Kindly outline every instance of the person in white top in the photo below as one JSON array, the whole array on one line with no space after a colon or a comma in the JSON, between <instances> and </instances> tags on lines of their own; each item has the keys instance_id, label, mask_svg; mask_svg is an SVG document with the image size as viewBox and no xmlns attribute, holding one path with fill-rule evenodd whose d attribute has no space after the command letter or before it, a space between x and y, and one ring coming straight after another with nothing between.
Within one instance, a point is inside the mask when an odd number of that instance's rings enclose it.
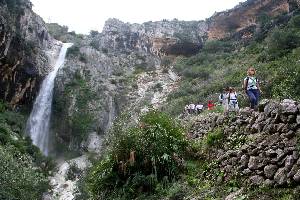
<instances>
[{"instance_id":1,"label":"person in white top","mask_svg":"<svg viewBox=\"0 0 300 200\"><path fill-rule=\"evenodd\" d=\"M194 105L193 103L189 105L190 114L194 113L195 111L195 103Z\"/></svg>"},{"instance_id":2,"label":"person in white top","mask_svg":"<svg viewBox=\"0 0 300 200\"><path fill-rule=\"evenodd\" d=\"M230 87L229 90L228 94L226 96L226 102L227 102L225 106L226 107L225 110L226 114L228 112L238 112L239 110L237 95L237 93L236 93L234 88Z\"/></svg>"},{"instance_id":3,"label":"person in white top","mask_svg":"<svg viewBox=\"0 0 300 200\"><path fill-rule=\"evenodd\" d=\"M203 107L205 107L201 104L197 104L195 107L196 113L199 114L203 111Z\"/></svg>"},{"instance_id":4,"label":"person in white top","mask_svg":"<svg viewBox=\"0 0 300 200\"><path fill-rule=\"evenodd\" d=\"M189 105L185 105L184 110L184 111L185 114L189 114L190 111L188 110L190 109Z\"/></svg>"},{"instance_id":5,"label":"person in white top","mask_svg":"<svg viewBox=\"0 0 300 200\"><path fill-rule=\"evenodd\" d=\"M250 108L256 110L257 108L261 92L259 82L255 75L256 75L256 70L252 67L250 67L247 71L247 77L244 79L243 88L248 96L250 101Z\"/></svg>"},{"instance_id":6,"label":"person in white top","mask_svg":"<svg viewBox=\"0 0 300 200\"><path fill-rule=\"evenodd\" d=\"M228 107L226 107L228 100L229 87L225 87L227 88L224 88L223 92L219 95L219 102L223 107L223 108L226 113L226 108Z\"/></svg>"}]
</instances>

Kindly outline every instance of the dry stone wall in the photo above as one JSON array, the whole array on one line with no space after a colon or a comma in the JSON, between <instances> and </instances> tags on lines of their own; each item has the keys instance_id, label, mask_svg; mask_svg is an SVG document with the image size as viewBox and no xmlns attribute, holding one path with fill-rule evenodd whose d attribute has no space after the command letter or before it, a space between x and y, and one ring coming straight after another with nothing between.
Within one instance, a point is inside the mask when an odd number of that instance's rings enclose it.
<instances>
[{"instance_id":1,"label":"dry stone wall","mask_svg":"<svg viewBox=\"0 0 300 200\"><path fill-rule=\"evenodd\" d=\"M249 184L256 185L276 186L290 184L296 184L300 182L300 166L299 149L300 127L300 105L295 101L286 99L280 102L265 100L261 102L258 112L252 112L248 109L242 109L238 115L230 118L225 117L221 114L211 114L204 117L199 117L193 124L190 131L190 136L195 139L199 139L204 138L207 133L218 127L222 128L224 136L222 148L215 150L214 159L218 161L220 169L225 173L225 179L235 176L244 177L248 180ZM232 137L236 140L240 138L245 139L240 143L232 144Z\"/></svg>"}]
</instances>

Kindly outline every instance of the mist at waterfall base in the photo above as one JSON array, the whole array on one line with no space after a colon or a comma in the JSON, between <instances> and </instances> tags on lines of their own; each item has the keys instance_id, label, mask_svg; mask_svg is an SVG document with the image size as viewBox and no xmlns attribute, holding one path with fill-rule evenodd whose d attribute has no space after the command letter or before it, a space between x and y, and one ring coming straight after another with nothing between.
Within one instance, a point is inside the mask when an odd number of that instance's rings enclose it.
<instances>
[{"instance_id":1,"label":"mist at waterfall base","mask_svg":"<svg viewBox=\"0 0 300 200\"><path fill-rule=\"evenodd\" d=\"M68 48L72 46L72 43L63 43L62 47L55 65L53 71L48 74L43 81L38 95L33 106L30 116L27 122L26 129L27 134L31 137L33 144L37 146L41 150L44 155L48 156L50 149L50 130L49 132L52 106L53 93L54 83L55 78L59 69L63 66L65 59L66 53Z\"/></svg>"}]
</instances>

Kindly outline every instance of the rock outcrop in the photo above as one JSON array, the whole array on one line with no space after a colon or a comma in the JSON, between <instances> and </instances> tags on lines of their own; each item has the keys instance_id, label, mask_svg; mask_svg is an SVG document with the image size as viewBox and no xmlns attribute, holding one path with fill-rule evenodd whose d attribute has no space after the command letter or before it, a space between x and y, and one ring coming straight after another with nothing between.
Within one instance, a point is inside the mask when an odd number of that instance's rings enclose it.
<instances>
[{"instance_id":1,"label":"rock outcrop","mask_svg":"<svg viewBox=\"0 0 300 200\"><path fill-rule=\"evenodd\" d=\"M249 184L256 185L266 185L270 186L277 185L284 185L292 183L298 183L300 180L299 176L300 172L299 142L300 132L300 124L297 120L300 115L299 104L294 101L285 99L281 102L269 101L262 101L260 108L260 112L251 112L246 109L241 110L240 114L232 118L227 118L221 115L215 114L197 119L191 129L190 134L192 138L204 138L206 134L218 127L223 130L224 138L224 142L221 149L217 150L215 155L221 170L224 171L225 179L235 176L244 177L248 177Z\"/></svg>"},{"instance_id":2,"label":"rock outcrop","mask_svg":"<svg viewBox=\"0 0 300 200\"><path fill-rule=\"evenodd\" d=\"M64 68L58 74L55 88L54 99L54 121L57 134L57 141L67 145L69 149L79 149L83 150L88 144L85 145L81 142L89 137L85 133L77 142L78 134L74 128L75 124L80 124L82 119L91 119L87 129L90 134L97 133L101 135L107 131L116 117L122 112L127 110L138 112L146 105L153 105L156 107L163 102L168 94L175 89L178 77L168 68L164 69L161 64L161 57L168 55L191 55L197 53L200 49L204 41L207 28L206 24L202 21L183 22L178 20L157 22L147 22L141 25L124 23L116 19L109 19L105 24L102 33L94 33L76 40L73 49L76 53L70 53ZM142 97L139 91L146 93ZM84 106L81 102L84 98ZM86 91L81 90L84 86ZM143 84L138 82L143 80Z\"/></svg>"},{"instance_id":3,"label":"rock outcrop","mask_svg":"<svg viewBox=\"0 0 300 200\"><path fill-rule=\"evenodd\" d=\"M238 33L240 38L247 38L252 37L254 32L259 26L259 19L262 15L266 15L271 17L275 17L281 14L290 12L295 8L294 4L295 0L279 0L275 1L271 0L249 0L243 3L242 3L234 8L227 11L217 13L208 19L208 39L222 39Z\"/></svg>"},{"instance_id":4,"label":"rock outcrop","mask_svg":"<svg viewBox=\"0 0 300 200\"><path fill-rule=\"evenodd\" d=\"M94 39L100 47L108 50L108 52L115 51L123 52L135 50L135 51L146 52L161 56L166 55L193 55L199 51L205 39L208 26L205 21L182 21L174 20L170 21L146 22L142 24L131 24L122 22L116 19L108 19L105 24L102 33L97 36Z\"/></svg>"},{"instance_id":5,"label":"rock outcrop","mask_svg":"<svg viewBox=\"0 0 300 200\"><path fill-rule=\"evenodd\" d=\"M0 14L0 98L9 102L13 106L24 104L30 105L34 99L38 91L42 79L51 69L51 57L55 56L57 47L56 43L48 33L44 21L31 10L32 4L27 0L21 0L19 1L1 1Z\"/></svg>"}]
</instances>

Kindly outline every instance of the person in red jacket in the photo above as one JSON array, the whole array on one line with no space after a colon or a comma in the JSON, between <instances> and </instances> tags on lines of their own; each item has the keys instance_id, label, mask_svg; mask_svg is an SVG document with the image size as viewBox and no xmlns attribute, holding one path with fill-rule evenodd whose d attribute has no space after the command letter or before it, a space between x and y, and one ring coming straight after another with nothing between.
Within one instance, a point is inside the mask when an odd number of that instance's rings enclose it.
<instances>
[{"instance_id":1,"label":"person in red jacket","mask_svg":"<svg viewBox=\"0 0 300 200\"><path fill-rule=\"evenodd\" d=\"M213 103L210 99L208 102L208 110L213 110L215 105Z\"/></svg>"}]
</instances>

